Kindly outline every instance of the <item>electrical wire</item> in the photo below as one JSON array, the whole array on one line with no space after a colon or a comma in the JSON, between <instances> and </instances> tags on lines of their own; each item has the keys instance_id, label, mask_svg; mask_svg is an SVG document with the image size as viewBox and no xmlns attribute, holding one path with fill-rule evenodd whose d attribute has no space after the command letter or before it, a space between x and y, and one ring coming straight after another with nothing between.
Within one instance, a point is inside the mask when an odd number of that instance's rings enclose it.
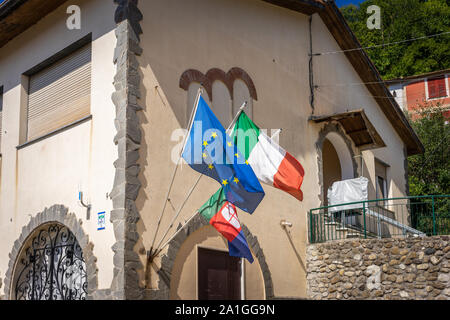
<instances>
[{"instance_id":1,"label":"electrical wire","mask_svg":"<svg viewBox=\"0 0 450 320\"><path fill-rule=\"evenodd\" d=\"M419 99L424 101L422 102L427 102L426 98L425 93L418 92L418 93L407 94L406 97L409 100L416 100L417 103ZM396 97L392 96L393 97L383 96L370 95L362 94L351 94L352 96L356 96L369 97L381 99L388 99L392 100L400 97ZM443 97L438 98L434 98L431 100L427 100L430 102L435 102L441 100L448 99L449 97L450 96L445 96ZM325 92L319 90L322 88L318 85L316 88L319 93L325 94ZM345 96L348 93L344 93Z\"/></svg>"},{"instance_id":2,"label":"electrical wire","mask_svg":"<svg viewBox=\"0 0 450 320\"><path fill-rule=\"evenodd\" d=\"M354 51L371 49L376 48L388 46L398 44L409 42L426 39L436 37L447 34L450 34L450 31L446 32L444 32L427 36L425 36L404 40L398 41L382 44L371 46L356 48L343 50L333 51L314 53L312 55L316 56L332 54L350 52Z\"/></svg>"},{"instance_id":3,"label":"electrical wire","mask_svg":"<svg viewBox=\"0 0 450 320\"><path fill-rule=\"evenodd\" d=\"M397 99L395 97L381 96L376 96L364 94L353 93L349 94L348 92L344 92L342 93L338 93L342 96L344 96L348 98L365 97L380 99L384 99L395 100ZM336 102L335 101L331 99L330 95L329 95L322 91L318 90L316 92L321 98L327 102L332 104ZM450 110L450 106L437 107L436 105L431 104L429 109L433 109L435 113L436 112L446 112ZM412 106L408 103L401 108L406 109L410 112L417 113L417 111L411 110L408 108ZM445 99L449 97L445 97L441 99ZM335 93L332 94L335 95ZM425 98L424 95L423 98ZM419 104L419 102L416 103ZM433 99L432 102L434 101Z\"/></svg>"},{"instance_id":4,"label":"electrical wire","mask_svg":"<svg viewBox=\"0 0 450 320\"><path fill-rule=\"evenodd\" d=\"M342 86L351 86L372 84L385 83L395 83L400 82L403 80L401 79L395 79L391 80L384 80L380 81L362 82L346 83L332 84L325 84L317 85L315 86L323 87ZM413 79L405 79L405 81L406 81L416 82L422 80L426 80L430 78L434 78L439 77L439 75L435 76L431 75L431 76L415 78Z\"/></svg>"}]
</instances>

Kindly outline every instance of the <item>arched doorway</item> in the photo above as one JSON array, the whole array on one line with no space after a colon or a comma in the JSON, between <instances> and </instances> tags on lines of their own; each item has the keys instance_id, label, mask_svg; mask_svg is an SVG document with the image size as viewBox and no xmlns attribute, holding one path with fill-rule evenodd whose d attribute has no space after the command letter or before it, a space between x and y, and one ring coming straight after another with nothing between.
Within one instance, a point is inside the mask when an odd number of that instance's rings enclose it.
<instances>
[{"instance_id":1,"label":"arched doorway","mask_svg":"<svg viewBox=\"0 0 450 320\"><path fill-rule=\"evenodd\" d=\"M328 206L328 188L331 187L334 182L344 180L355 178L353 164L354 160L344 139L336 132L329 132L323 141L322 148L322 156L323 192L324 198L323 200L324 206Z\"/></svg>"},{"instance_id":2,"label":"arched doorway","mask_svg":"<svg viewBox=\"0 0 450 320\"><path fill-rule=\"evenodd\" d=\"M16 300L85 300L87 295L88 288L86 266L83 255L83 251L74 235L65 225L55 222L42 225L33 231L23 246L16 263L14 271L11 297Z\"/></svg>"},{"instance_id":3,"label":"arched doorway","mask_svg":"<svg viewBox=\"0 0 450 320\"><path fill-rule=\"evenodd\" d=\"M158 271L159 279L158 286L158 290L153 290L150 299L164 300L173 299L197 299L197 266L198 248L206 248L225 251L228 256L228 252L226 241L199 214L184 227L185 232L180 232L170 243L166 253L161 260L161 267ZM267 264L263 250L260 245L257 238L253 235L245 225L242 225L242 229L253 255L255 259L254 263L250 265L245 262L244 269L246 276L244 279L245 299L254 300L270 299L274 298L272 278L271 273Z\"/></svg>"},{"instance_id":4,"label":"arched doorway","mask_svg":"<svg viewBox=\"0 0 450 320\"><path fill-rule=\"evenodd\" d=\"M196 230L185 239L175 256L171 275L169 299L178 300L217 300L238 300L242 299L257 300L263 300L266 296L263 272L260 264L254 252L251 252L255 259L251 265L248 261L229 256L228 247L226 241L212 226L206 225Z\"/></svg>"},{"instance_id":5,"label":"arched doorway","mask_svg":"<svg viewBox=\"0 0 450 320\"><path fill-rule=\"evenodd\" d=\"M342 180L341 168L338 156L336 151L334 147L331 142L327 139L325 139L323 145L322 156L323 154L323 177L324 199L324 206L328 206L328 190L334 182Z\"/></svg>"}]
</instances>

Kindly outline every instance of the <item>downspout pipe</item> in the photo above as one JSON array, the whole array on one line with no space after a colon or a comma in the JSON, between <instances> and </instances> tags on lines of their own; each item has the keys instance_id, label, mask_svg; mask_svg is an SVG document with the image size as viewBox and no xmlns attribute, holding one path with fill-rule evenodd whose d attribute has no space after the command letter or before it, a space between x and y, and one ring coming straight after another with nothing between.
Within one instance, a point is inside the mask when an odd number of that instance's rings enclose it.
<instances>
[{"instance_id":1,"label":"downspout pipe","mask_svg":"<svg viewBox=\"0 0 450 320\"><path fill-rule=\"evenodd\" d=\"M309 60L309 76L310 96L310 106L312 110L312 115L314 115L315 107L315 97L314 92L315 88L314 83L313 62L313 58L312 37L312 15L310 15L309 18L309 37L310 41Z\"/></svg>"}]
</instances>

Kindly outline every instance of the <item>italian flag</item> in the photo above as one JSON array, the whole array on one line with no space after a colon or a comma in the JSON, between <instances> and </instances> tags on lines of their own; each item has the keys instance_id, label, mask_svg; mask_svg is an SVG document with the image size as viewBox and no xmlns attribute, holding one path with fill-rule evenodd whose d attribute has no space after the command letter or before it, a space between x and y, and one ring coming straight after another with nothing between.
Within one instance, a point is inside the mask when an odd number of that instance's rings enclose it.
<instances>
[{"instance_id":1,"label":"italian flag","mask_svg":"<svg viewBox=\"0 0 450 320\"><path fill-rule=\"evenodd\" d=\"M241 227L240 223L238 219L236 207L231 203L226 200L225 192L223 188L220 188L198 211L210 224L228 240L229 250L230 256L246 258L251 264L254 261Z\"/></svg>"},{"instance_id":2,"label":"italian flag","mask_svg":"<svg viewBox=\"0 0 450 320\"><path fill-rule=\"evenodd\" d=\"M264 183L280 189L290 194L302 202L303 194L301 190L304 174L304 170L301 164L290 154L283 149L273 140L260 130L244 112L242 112L236 122L232 134L235 143L240 151L244 154L246 159L251 166L259 180Z\"/></svg>"}]
</instances>

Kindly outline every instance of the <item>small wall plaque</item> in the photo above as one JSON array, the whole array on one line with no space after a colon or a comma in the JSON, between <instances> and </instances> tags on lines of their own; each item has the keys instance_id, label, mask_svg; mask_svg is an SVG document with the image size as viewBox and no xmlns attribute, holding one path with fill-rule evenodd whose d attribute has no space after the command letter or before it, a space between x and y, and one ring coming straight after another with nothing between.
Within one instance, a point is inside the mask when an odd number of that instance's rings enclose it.
<instances>
[{"instance_id":1,"label":"small wall plaque","mask_svg":"<svg viewBox=\"0 0 450 320\"><path fill-rule=\"evenodd\" d=\"M105 230L106 226L106 217L105 219L106 214L105 212L102 212L98 213L98 226L97 230L99 231L101 230Z\"/></svg>"}]
</instances>

